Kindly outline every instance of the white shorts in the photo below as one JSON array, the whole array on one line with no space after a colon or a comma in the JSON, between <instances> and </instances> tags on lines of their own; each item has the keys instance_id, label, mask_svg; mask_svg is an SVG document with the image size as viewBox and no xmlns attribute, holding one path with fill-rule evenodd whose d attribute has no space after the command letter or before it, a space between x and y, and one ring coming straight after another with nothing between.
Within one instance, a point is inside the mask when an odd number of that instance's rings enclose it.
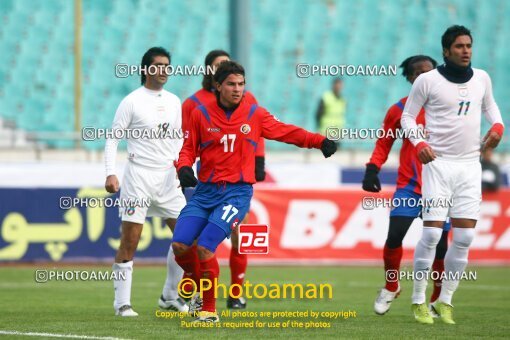
<instances>
[{"instance_id":1,"label":"white shorts","mask_svg":"<svg viewBox=\"0 0 510 340\"><path fill-rule=\"evenodd\" d=\"M126 167L123 179L121 184L120 195L121 202L128 200L142 203L135 207L119 207L119 217L124 221L143 224L146 218L152 216L166 218L177 218L180 212L186 203L185 198L179 185L175 168L160 170L153 169L145 167L129 162ZM148 202L151 204L144 204Z\"/></svg>"},{"instance_id":2,"label":"white shorts","mask_svg":"<svg viewBox=\"0 0 510 340\"><path fill-rule=\"evenodd\" d=\"M448 216L452 218L479 219L481 198L481 165L478 160L472 161L454 161L437 158L428 164L423 165L422 172L422 194L424 205L422 212L423 221L445 221ZM429 203L426 207L427 200Z\"/></svg>"}]
</instances>

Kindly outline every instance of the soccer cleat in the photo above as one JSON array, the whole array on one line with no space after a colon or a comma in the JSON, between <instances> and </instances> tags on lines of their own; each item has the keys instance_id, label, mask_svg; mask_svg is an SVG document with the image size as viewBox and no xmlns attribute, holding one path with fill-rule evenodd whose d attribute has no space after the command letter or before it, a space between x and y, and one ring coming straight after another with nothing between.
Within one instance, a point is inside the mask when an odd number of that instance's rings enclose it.
<instances>
[{"instance_id":1,"label":"soccer cleat","mask_svg":"<svg viewBox=\"0 0 510 340\"><path fill-rule=\"evenodd\" d=\"M162 294L159 299L158 304L161 309L170 310L180 312L188 312L189 308L185 301L181 298L180 297L176 299L166 300L164 298Z\"/></svg>"},{"instance_id":2,"label":"soccer cleat","mask_svg":"<svg viewBox=\"0 0 510 340\"><path fill-rule=\"evenodd\" d=\"M233 298L229 296L227 300L227 308L230 309L245 309L246 307L246 299L242 298L244 297L237 298Z\"/></svg>"},{"instance_id":3,"label":"soccer cleat","mask_svg":"<svg viewBox=\"0 0 510 340\"><path fill-rule=\"evenodd\" d=\"M214 312L204 311L201 311L197 312L198 318L192 322L211 322L215 323L219 322L219 317L216 311Z\"/></svg>"},{"instance_id":4,"label":"soccer cleat","mask_svg":"<svg viewBox=\"0 0 510 340\"><path fill-rule=\"evenodd\" d=\"M116 316L129 317L133 317L138 316L138 313L135 312L130 305L123 305L118 310L117 309L115 314Z\"/></svg>"},{"instance_id":5,"label":"soccer cleat","mask_svg":"<svg viewBox=\"0 0 510 340\"><path fill-rule=\"evenodd\" d=\"M400 292L400 284L396 292L392 292L384 288L381 289L374 303L374 309L375 313L379 315L383 315L389 310L394 299L395 299L399 296Z\"/></svg>"},{"instance_id":6,"label":"soccer cleat","mask_svg":"<svg viewBox=\"0 0 510 340\"><path fill-rule=\"evenodd\" d=\"M435 301L435 302L431 304L432 309L437 313L442 321L447 324L455 324L455 323L452 316L453 310L453 306L450 305L446 303L438 301Z\"/></svg>"},{"instance_id":7,"label":"soccer cleat","mask_svg":"<svg viewBox=\"0 0 510 340\"><path fill-rule=\"evenodd\" d=\"M413 304L412 306L412 310L414 314L415 319L420 323L425 324L433 324L433 319L426 304L422 303L423 304Z\"/></svg>"},{"instance_id":8,"label":"soccer cleat","mask_svg":"<svg viewBox=\"0 0 510 340\"><path fill-rule=\"evenodd\" d=\"M191 299L189 305L189 309L188 311L191 316L196 316L202 309L203 301L201 297L199 292L197 292Z\"/></svg>"}]
</instances>

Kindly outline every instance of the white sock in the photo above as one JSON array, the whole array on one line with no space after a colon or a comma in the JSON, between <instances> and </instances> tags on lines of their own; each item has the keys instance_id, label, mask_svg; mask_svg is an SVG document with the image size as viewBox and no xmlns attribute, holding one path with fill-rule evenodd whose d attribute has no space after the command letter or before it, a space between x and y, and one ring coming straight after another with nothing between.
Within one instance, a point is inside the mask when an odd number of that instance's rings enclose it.
<instances>
[{"instance_id":1,"label":"white sock","mask_svg":"<svg viewBox=\"0 0 510 340\"><path fill-rule=\"evenodd\" d=\"M170 245L167 257L167 275L162 294L165 301L166 300L173 300L178 298L177 286L182 278L184 273L183 269L179 266L175 260L175 257L171 243Z\"/></svg>"},{"instance_id":2,"label":"white sock","mask_svg":"<svg viewBox=\"0 0 510 340\"><path fill-rule=\"evenodd\" d=\"M114 293L115 297L114 302L114 306L115 310L117 310L124 305L131 305L130 299L131 293L132 278L133 264L133 260L125 263L114 263L112 267L112 271L116 273L114 277Z\"/></svg>"},{"instance_id":3,"label":"white sock","mask_svg":"<svg viewBox=\"0 0 510 340\"><path fill-rule=\"evenodd\" d=\"M440 295L438 299L440 301L451 305L451 302L453 294L456 290L459 284L459 280L451 280L448 278L460 278L468 262L468 257L469 247L473 240L475 232L473 228L453 228L453 242L448 248L445 258L444 265L445 263L445 277L443 281Z\"/></svg>"},{"instance_id":4,"label":"white sock","mask_svg":"<svg viewBox=\"0 0 510 340\"><path fill-rule=\"evenodd\" d=\"M435 256L436 247L442 235L442 228L430 227L423 227L422 236L415 249L413 266L414 276L412 300L412 304L420 304L425 303L426 299L427 278Z\"/></svg>"}]
</instances>

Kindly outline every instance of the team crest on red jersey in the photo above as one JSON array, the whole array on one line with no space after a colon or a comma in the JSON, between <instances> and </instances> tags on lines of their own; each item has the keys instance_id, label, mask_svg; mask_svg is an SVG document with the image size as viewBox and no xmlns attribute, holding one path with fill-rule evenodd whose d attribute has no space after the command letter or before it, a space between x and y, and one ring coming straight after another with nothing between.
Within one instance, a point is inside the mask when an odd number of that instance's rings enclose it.
<instances>
[{"instance_id":1,"label":"team crest on red jersey","mask_svg":"<svg viewBox=\"0 0 510 340\"><path fill-rule=\"evenodd\" d=\"M240 131L244 134L246 134L250 133L251 129L251 127L247 124L243 124L241 127Z\"/></svg>"}]
</instances>

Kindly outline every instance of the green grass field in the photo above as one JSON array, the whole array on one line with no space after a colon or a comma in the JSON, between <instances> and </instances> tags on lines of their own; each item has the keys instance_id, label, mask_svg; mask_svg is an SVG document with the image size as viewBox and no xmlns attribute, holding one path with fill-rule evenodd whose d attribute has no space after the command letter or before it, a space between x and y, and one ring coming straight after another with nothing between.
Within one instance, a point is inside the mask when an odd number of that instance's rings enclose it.
<instances>
[{"instance_id":1,"label":"green grass field","mask_svg":"<svg viewBox=\"0 0 510 340\"><path fill-rule=\"evenodd\" d=\"M510 333L509 313L510 309L510 269L506 267L469 267L477 272L477 282L462 282L454 300L456 326L443 325L438 319L434 325L420 325L415 322L410 311L411 282L402 282L403 291L386 316L376 316L372 309L373 301L382 283L383 269L373 267L250 267L247 279L252 283L277 284L292 283L330 283L333 287L333 299L314 300L298 299L272 300L248 300L248 311L259 312L288 311L356 311L356 318L331 320L320 319L330 323L330 328L247 328L233 330L225 327L210 329L196 329L182 328L180 320L156 318L157 302L165 276L165 267L152 267L135 266L132 302L135 310L141 315L137 318L115 318L112 306L113 290L111 282L54 281L46 283L36 283L34 279L35 270L47 268L44 264L32 267L0 267L0 336L19 339L33 337L5 334L6 331L29 332L137 339L153 339L157 338L176 339L207 337L218 339L288 338L421 338L442 337L453 338L508 337ZM65 267L58 270L109 270L109 266L93 267ZM248 322L254 320L249 318L231 318L223 317L222 322ZM261 322L284 322L292 318L271 319L258 317ZM228 268L222 267L222 282L226 284L229 277ZM225 301L222 297L217 304L219 313L225 309ZM307 322L309 318L292 320Z\"/></svg>"}]
</instances>

